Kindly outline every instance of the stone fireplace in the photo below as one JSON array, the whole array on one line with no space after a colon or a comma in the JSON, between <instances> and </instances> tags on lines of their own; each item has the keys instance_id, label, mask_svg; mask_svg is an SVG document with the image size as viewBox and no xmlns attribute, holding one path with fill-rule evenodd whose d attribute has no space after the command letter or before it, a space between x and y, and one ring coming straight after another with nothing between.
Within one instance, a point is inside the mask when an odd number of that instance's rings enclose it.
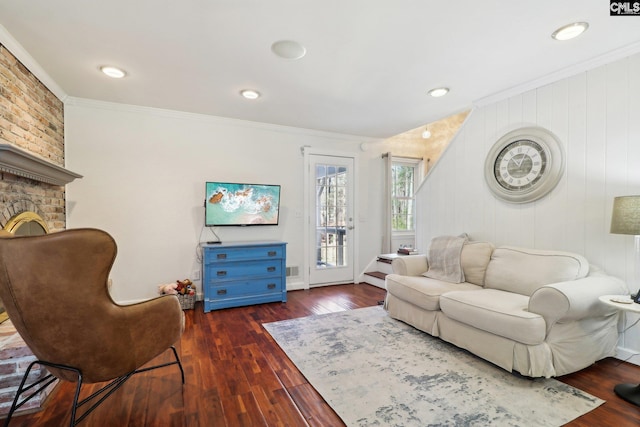
<instances>
[{"instance_id":1,"label":"stone fireplace","mask_svg":"<svg viewBox=\"0 0 640 427\"><path fill-rule=\"evenodd\" d=\"M64 168L64 104L4 46L0 43L0 233L30 234L59 231L66 229L65 185L80 176ZM7 413L18 385L28 365L35 358L9 320L0 324L0 416ZM34 411L40 407L55 385L51 385L49 389L23 406L20 411ZM37 372L32 371L33 376L44 375L44 369Z\"/></svg>"}]
</instances>

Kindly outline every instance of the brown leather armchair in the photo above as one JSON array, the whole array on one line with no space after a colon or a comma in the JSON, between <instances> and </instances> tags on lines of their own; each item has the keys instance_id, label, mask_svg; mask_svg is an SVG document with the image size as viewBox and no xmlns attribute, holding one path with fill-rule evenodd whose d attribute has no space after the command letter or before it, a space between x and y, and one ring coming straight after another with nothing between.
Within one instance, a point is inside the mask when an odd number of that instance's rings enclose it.
<instances>
[{"instance_id":1,"label":"brown leather armchair","mask_svg":"<svg viewBox=\"0 0 640 427\"><path fill-rule=\"evenodd\" d=\"M174 345L179 340L184 328L184 316L177 298L170 295L131 305L118 305L111 298L107 286L109 273L116 256L116 243L108 233L96 229L74 229L35 237L0 238L0 297L16 329L38 360L29 367L17 392L5 425L9 423L13 412L30 398L18 402L21 394L36 386L44 388L56 378L77 383L70 425L74 426L131 376L136 373L174 364L179 365L184 385L184 372ZM35 363L45 366L51 375L29 386L24 386L30 370ZM79 402L82 383L111 382L97 392ZM171 347L176 361L141 369L144 365ZM94 402L76 421L76 410L86 403Z\"/></svg>"}]
</instances>

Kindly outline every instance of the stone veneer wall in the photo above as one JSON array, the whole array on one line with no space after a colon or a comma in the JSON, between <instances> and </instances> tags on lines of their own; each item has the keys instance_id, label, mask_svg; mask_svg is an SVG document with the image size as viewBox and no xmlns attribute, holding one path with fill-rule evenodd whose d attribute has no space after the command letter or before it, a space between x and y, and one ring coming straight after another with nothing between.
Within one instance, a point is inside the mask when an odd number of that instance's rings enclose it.
<instances>
[{"instance_id":1,"label":"stone veneer wall","mask_svg":"<svg viewBox=\"0 0 640 427\"><path fill-rule=\"evenodd\" d=\"M40 157L56 165L64 167L64 126L63 103L0 43L0 143L11 144ZM4 225L12 216L23 211L24 207L28 205L42 217L51 231L64 229L66 225L65 202L65 190L63 186L56 186L31 180L6 173L0 173L0 227Z\"/></svg>"},{"instance_id":2,"label":"stone veneer wall","mask_svg":"<svg viewBox=\"0 0 640 427\"><path fill-rule=\"evenodd\" d=\"M59 166L64 166L64 128L63 103L49 90L0 43L0 143L14 145ZM25 211L33 211L41 216L51 231L63 230L66 226L65 197L65 186L56 186L9 174L0 172L0 229L13 216ZM8 320L0 325L0 416L7 413L19 382L28 366L35 358ZM20 411L33 411L39 409L53 388L55 383L44 392L23 406ZM47 372L38 365L36 370L31 372L30 379L43 377Z\"/></svg>"}]
</instances>

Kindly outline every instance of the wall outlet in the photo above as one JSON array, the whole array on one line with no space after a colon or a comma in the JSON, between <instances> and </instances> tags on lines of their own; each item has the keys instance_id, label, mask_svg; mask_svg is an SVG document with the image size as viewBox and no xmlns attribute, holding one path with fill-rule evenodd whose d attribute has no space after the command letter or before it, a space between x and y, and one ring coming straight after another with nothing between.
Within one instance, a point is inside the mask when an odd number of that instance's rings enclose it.
<instances>
[{"instance_id":1,"label":"wall outlet","mask_svg":"<svg viewBox=\"0 0 640 427\"><path fill-rule=\"evenodd\" d=\"M191 279L194 280L200 280L200 270L195 270L192 272Z\"/></svg>"}]
</instances>

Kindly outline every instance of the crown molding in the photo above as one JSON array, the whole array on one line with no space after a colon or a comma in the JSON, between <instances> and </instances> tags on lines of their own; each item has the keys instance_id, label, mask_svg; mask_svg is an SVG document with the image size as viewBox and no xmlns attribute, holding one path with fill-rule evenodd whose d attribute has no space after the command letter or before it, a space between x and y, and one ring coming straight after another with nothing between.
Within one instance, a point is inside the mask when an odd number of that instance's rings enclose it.
<instances>
[{"instance_id":1,"label":"crown molding","mask_svg":"<svg viewBox=\"0 0 640 427\"><path fill-rule=\"evenodd\" d=\"M484 97L473 102L473 105L477 107L483 107L509 98L556 82L596 68L608 64L624 59L640 52L640 42L636 42L583 62L559 70L536 79Z\"/></svg>"},{"instance_id":2,"label":"crown molding","mask_svg":"<svg viewBox=\"0 0 640 427\"><path fill-rule=\"evenodd\" d=\"M0 172L4 172L38 181L57 186L63 186L71 182L77 178L82 178L82 175L77 174L62 167L58 166L7 143L0 143Z\"/></svg>"},{"instance_id":3,"label":"crown molding","mask_svg":"<svg viewBox=\"0 0 640 427\"><path fill-rule=\"evenodd\" d=\"M351 142L359 144L363 142L377 142L381 139L371 137L337 133L312 129L294 127L218 116L152 107L127 104L83 98L69 96L65 101L65 107L76 106L82 107L141 114L146 114L183 120L192 120L224 126L233 126L245 128L251 128L274 132L300 135L323 138L346 142Z\"/></svg>"}]
</instances>

